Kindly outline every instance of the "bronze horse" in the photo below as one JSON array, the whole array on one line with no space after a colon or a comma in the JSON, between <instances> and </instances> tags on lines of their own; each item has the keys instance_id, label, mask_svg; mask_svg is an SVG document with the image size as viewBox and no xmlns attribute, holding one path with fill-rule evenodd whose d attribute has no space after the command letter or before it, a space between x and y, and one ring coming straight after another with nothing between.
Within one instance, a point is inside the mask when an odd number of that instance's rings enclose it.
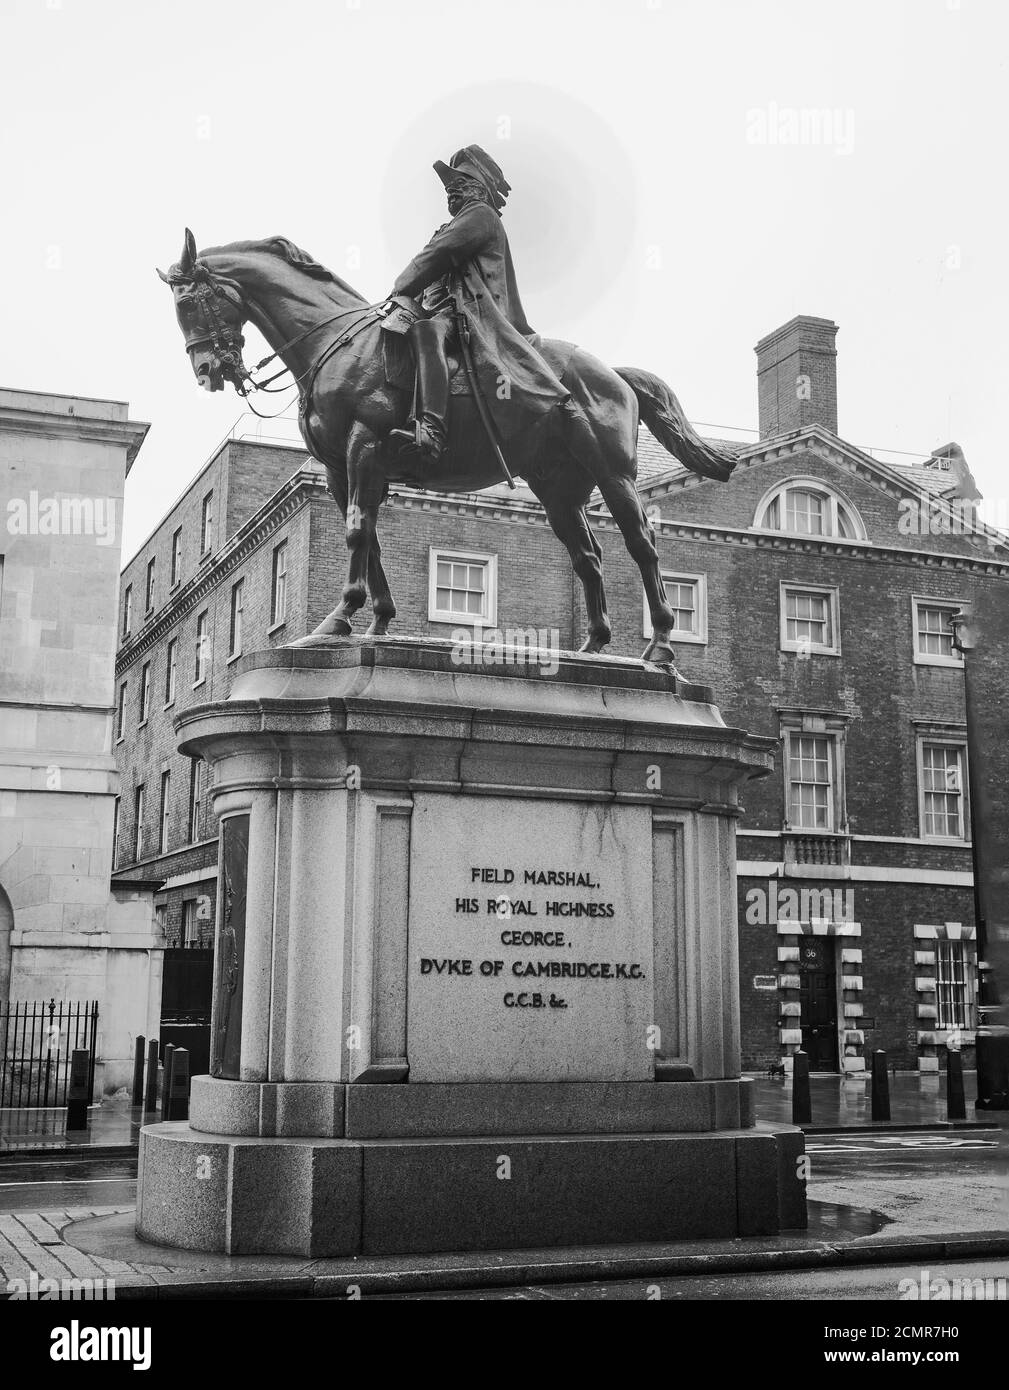
<instances>
[{"instance_id":1,"label":"bronze horse","mask_svg":"<svg viewBox=\"0 0 1009 1390\"><path fill-rule=\"evenodd\" d=\"M331 492L345 520L350 569L339 603L315 630L314 636L350 635L352 618L371 592L374 616L367 635L384 636L396 611L381 559L377 514L392 481L443 493L471 492L499 484L503 478L493 447L474 421L473 402L465 396L453 396L448 447L434 475L415 479L384 444L389 431L406 423L411 407L411 389L390 381L380 306L369 305L355 290L284 238L237 242L199 252L188 228L181 259L160 277L174 289L177 316L199 385L216 392L229 380L243 396L257 386L242 359L243 325L251 319L292 375L300 391L299 427L309 452L325 466ZM588 353L569 344L538 338L535 346L563 365L562 384L571 392L571 408L554 411L513 435L508 462L540 501L583 586L589 623L581 652L600 653L611 637L602 577L602 552L584 512L597 486L641 574L654 631L642 657L671 667L673 616L664 591L653 533L635 487L639 412L659 442L690 470L724 482L736 459L701 439L691 428L671 390L654 375L635 369L611 370Z\"/></svg>"}]
</instances>

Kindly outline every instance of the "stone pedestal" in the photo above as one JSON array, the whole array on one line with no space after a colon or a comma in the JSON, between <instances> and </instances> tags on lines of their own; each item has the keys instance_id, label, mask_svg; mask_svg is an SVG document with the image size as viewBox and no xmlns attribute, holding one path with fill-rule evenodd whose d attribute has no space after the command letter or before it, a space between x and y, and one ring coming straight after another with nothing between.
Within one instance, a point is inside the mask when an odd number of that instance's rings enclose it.
<instances>
[{"instance_id":1,"label":"stone pedestal","mask_svg":"<svg viewBox=\"0 0 1009 1390\"><path fill-rule=\"evenodd\" d=\"M748 1084L740 1080L734 832L740 786L770 769L772 742L726 728L708 693L643 662L584 656L464 665L449 642L384 638L279 649L243 659L228 702L189 710L176 721L183 750L209 761L222 835L211 1077L194 1079L190 1122L148 1126L142 1133L138 1231L145 1239L194 1249L334 1255L505 1248L769 1233L805 1224L804 1190L795 1173L803 1138L797 1130L755 1128Z\"/></svg>"}]
</instances>

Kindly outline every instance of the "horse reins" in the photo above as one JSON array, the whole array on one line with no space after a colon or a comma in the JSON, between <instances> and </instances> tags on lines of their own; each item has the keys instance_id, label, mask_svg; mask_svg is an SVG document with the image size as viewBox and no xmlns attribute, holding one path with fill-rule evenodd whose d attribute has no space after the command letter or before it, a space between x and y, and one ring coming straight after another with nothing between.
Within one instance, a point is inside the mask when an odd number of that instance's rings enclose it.
<instances>
[{"instance_id":1,"label":"horse reins","mask_svg":"<svg viewBox=\"0 0 1009 1390\"><path fill-rule=\"evenodd\" d=\"M372 322L380 320L385 302L340 311L298 333L249 369L245 368L241 355L245 340L241 332L233 332L222 318L215 302L219 290L209 269L198 263L190 276L178 277L176 282L190 286L194 297L204 316L204 324L210 330L198 335L187 335L185 341L187 350L206 344L210 345L224 366L231 366L236 391L246 400L252 413L262 419L276 419L288 406L272 415L265 415L255 409L250 399L250 389L275 394L295 385L299 390L301 411L307 414L307 405L318 373L324 363L338 350L349 343ZM271 389L271 383L291 371L286 366L263 382L254 381L252 373L263 369L287 350L328 325L357 312L361 315L338 336L300 376L284 387ZM301 384L308 377L310 382L305 390L301 391Z\"/></svg>"}]
</instances>

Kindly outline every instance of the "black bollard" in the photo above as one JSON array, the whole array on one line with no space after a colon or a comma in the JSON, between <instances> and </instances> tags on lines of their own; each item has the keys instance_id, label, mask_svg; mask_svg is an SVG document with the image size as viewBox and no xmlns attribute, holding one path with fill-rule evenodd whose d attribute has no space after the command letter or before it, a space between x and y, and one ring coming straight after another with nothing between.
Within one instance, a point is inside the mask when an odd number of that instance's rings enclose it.
<instances>
[{"instance_id":1,"label":"black bollard","mask_svg":"<svg viewBox=\"0 0 1009 1390\"><path fill-rule=\"evenodd\" d=\"M169 1103L173 1057L176 1050L174 1044L165 1044L163 1060L161 1106L161 1119L165 1122L169 1117Z\"/></svg>"},{"instance_id":2,"label":"black bollard","mask_svg":"<svg viewBox=\"0 0 1009 1390\"><path fill-rule=\"evenodd\" d=\"M878 1050L872 1054L871 1107L871 1121L887 1121L891 1119L890 1110L889 1083L886 1053L882 1050Z\"/></svg>"},{"instance_id":3,"label":"black bollard","mask_svg":"<svg viewBox=\"0 0 1009 1390\"><path fill-rule=\"evenodd\" d=\"M147 1050L147 1069L144 1108L146 1114L157 1113L158 1052L158 1040L153 1038L148 1041Z\"/></svg>"},{"instance_id":4,"label":"black bollard","mask_svg":"<svg viewBox=\"0 0 1009 1390\"><path fill-rule=\"evenodd\" d=\"M169 1092L169 1102L166 1116L167 1120L187 1120L189 1107L189 1051L184 1048L176 1048L173 1053L171 1078L166 1078L166 1086Z\"/></svg>"},{"instance_id":5,"label":"black bollard","mask_svg":"<svg viewBox=\"0 0 1009 1390\"><path fill-rule=\"evenodd\" d=\"M792 1123L798 1125L811 1123L812 1117L808 1054L799 1049L793 1056L792 1081L793 1085L792 1098Z\"/></svg>"},{"instance_id":6,"label":"black bollard","mask_svg":"<svg viewBox=\"0 0 1009 1390\"><path fill-rule=\"evenodd\" d=\"M966 1120L966 1111L962 1057L959 1051L947 1049L946 1089L947 1099L947 1120Z\"/></svg>"},{"instance_id":7,"label":"black bollard","mask_svg":"<svg viewBox=\"0 0 1009 1390\"><path fill-rule=\"evenodd\" d=\"M67 1131L79 1131L88 1129L87 1113L90 1097L89 1072L90 1068L90 1052L85 1049L74 1049L72 1053L70 1072L67 1094L67 1114L66 1127Z\"/></svg>"},{"instance_id":8,"label":"black bollard","mask_svg":"<svg viewBox=\"0 0 1009 1390\"><path fill-rule=\"evenodd\" d=\"M144 1079L144 1070L146 1041L143 1035L138 1035L135 1045L135 1052L132 1095L132 1106L137 1107L143 1105Z\"/></svg>"}]
</instances>

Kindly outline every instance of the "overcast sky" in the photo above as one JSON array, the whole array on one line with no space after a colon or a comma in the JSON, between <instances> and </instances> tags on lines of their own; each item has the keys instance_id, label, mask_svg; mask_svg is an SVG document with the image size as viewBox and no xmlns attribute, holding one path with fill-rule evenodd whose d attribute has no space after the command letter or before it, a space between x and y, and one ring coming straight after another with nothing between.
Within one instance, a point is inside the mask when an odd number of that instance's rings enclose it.
<instances>
[{"instance_id":1,"label":"overcast sky","mask_svg":"<svg viewBox=\"0 0 1009 1390\"><path fill-rule=\"evenodd\" d=\"M755 342L797 312L837 321L840 434L859 445L923 455L952 438L961 444L984 495L1006 507L1005 395L1009 372L1006 215L1008 6L1001 0L267 0L0 0L3 215L0 221L0 385L126 400L153 427L126 486L125 561L238 420L243 404L231 391L210 396L197 389L174 318L170 294L154 273L178 258L186 224L202 246L280 233L296 241L376 301L444 217L443 191L430 165L468 142L484 144L514 186L506 217L524 307L539 332L576 340L612 364L644 366L670 382L694 422L756 430ZM792 122L807 114L806 141L794 142ZM253 333L247 361L262 354Z\"/></svg>"}]
</instances>

